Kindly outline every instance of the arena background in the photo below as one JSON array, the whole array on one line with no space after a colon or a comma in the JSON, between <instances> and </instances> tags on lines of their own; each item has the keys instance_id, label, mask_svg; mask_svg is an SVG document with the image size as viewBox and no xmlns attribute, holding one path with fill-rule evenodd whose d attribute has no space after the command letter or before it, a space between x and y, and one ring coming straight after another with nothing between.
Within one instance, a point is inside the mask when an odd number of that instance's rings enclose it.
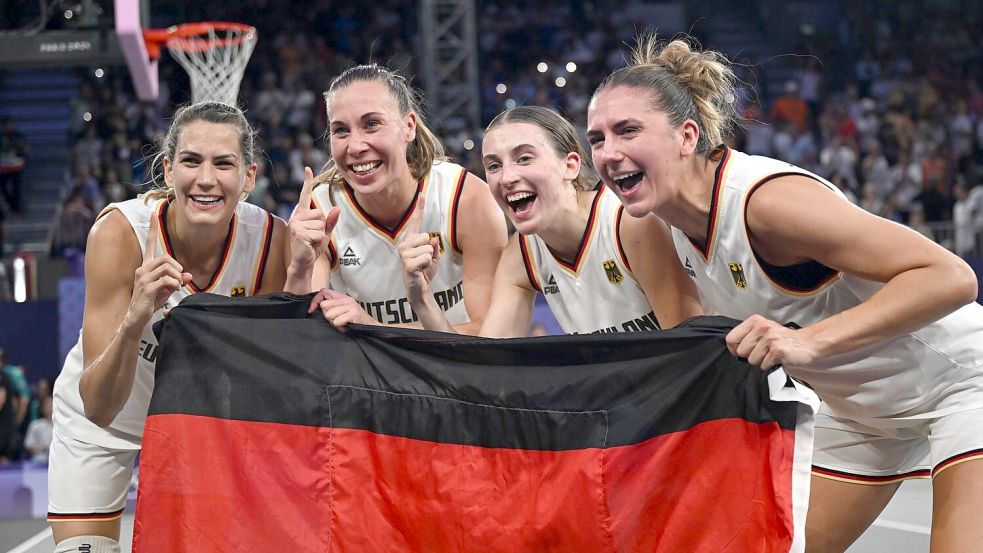
<instances>
[{"instance_id":1,"label":"arena background","mask_svg":"<svg viewBox=\"0 0 983 553\"><path fill-rule=\"evenodd\" d=\"M744 151L781 158L829 178L864 209L912 227L961 255L983 274L983 186L978 186L983 162L983 91L980 87L982 48L977 40L983 5L959 0L910 0L856 3L844 0L731 2L714 0L662 2L616 1L377 1L366 5L328 0L293 2L254 0L227 3L142 0L143 26L155 28L196 21L238 21L256 26L259 39L240 88L240 103L259 130L265 154L261 177L250 199L287 219L299 192L304 166L320 167L325 159L325 112L321 95L332 77L351 64L375 61L404 72L423 93L426 114L454 158L480 176L480 130L497 112L514 105L547 105L558 109L584 130L587 100L603 76L623 64L638 31L654 30L667 39L681 32L739 62L741 108L749 123L733 144ZM5 120L3 148L26 146L21 205L0 195L0 342L10 364L22 367L37 396L57 374L64 356L77 339L82 312L85 235L102 205L134 196L146 187L149 149L165 129L176 107L191 100L188 74L165 53L159 63L159 99L141 103L114 36L113 1L0 0L0 119ZM29 551L29 540L44 528L44 464L31 461L25 458L0 467L0 550ZM930 510L928 483L907 483L881 519L852 551L926 551ZM546 308L538 307L534 332L558 332Z\"/></svg>"}]
</instances>

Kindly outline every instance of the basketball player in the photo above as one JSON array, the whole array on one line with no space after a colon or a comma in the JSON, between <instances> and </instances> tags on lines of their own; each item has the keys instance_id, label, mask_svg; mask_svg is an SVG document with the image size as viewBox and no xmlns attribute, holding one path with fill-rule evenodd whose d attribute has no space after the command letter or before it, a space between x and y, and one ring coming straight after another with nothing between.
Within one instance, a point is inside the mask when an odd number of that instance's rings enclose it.
<instances>
[{"instance_id":1,"label":"basketball player","mask_svg":"<svg viewBox=\"0 0 983 553\"><path fill-rule=\"evenodd\" d=\"M849 203L829 182L785 162L744 154L721 145L736 123L734 73L718 52L693 50L684 39L662 46L652 37L642 38L631 66L616 71L600 84L589 106L588 137L599 176L621 199L631 216L659 215L671 225L679 260L690 267L706 311L745 320L726 337L732 353L766 369L781 363L789 373L811 384L824 402L817 423L812 488L805 545L810 552L843 551L873 522L906 477L933 477L934 497L931 544L933 553L976 550L983 539L983 319L983 307L972 302L977 292L976 278L965 262L912 230L877 217Z\"/></svg>"},{"instance_id":2,"label":"basketball player","mask_svg":"<svg viewBox=\"0 0 983 553\"><path fill-rule=\"evenodd\" d=\"M54 433L49 462L49 518L58 552L119 552L120 519L140 444L153 386L157 344L151 325L188 294L207 292L233 296L269 293L281 290L285 279L286 224L259 208L241 201L254 186L256 169L253 132L240 109L219 103L203 102L180 108L163 142L160 155L166 186L137 199L111 204L105 208L89 234L86 261L86 303L80 340L68 356L54 387Z\"/></svg>"},{"instance_id":3,"label":"basketball player","mask_svg":"<svg viewBox=\"0 0 983 553\"><path fill-rule=\"evenodd\" d=\"M322 289L311 304L338 328L351 323L417 325L401 280L402 266L396 247L406 233L406 223L417 209L423 209L421 225L448 258L430 284L437 302L451 323L478 330L487 309L494 269L507 239L506 225L485 183L461 167L444 159L442 145L423 120L413 91L398 73L377 65L361 65L350 68L334 79L325 95L329 124L331 158L311 196L312 176L308 174L299 204L291 220L292 256L286 291L301 293Z\"/></svg>"},{"instance_id":4,"label":"basketball player","mask_svg":"<svg viewBox=\"0 0 983 553\"><path fill-rule=\"evenodd\" d=\"M511 220L517 231L510 241L496 271L491 304L479 334L490 337L515 337L527 334L537 292L542 292L558 322L565 333L617 332L647 330L673 326L701 312L694 287L675 259L669 229L655 216L640 218L622 217L623 206L609 189L596 187L597 180L571 123L556 113L544 107L516 107L497 116L486 129L482 149L486 176L495 199ZM428 235L414 231L399 247L405 266L404 278L410 299L425 328L452 331L429 290L427 274L443 262Z\"/></svg>"}]
</instances>

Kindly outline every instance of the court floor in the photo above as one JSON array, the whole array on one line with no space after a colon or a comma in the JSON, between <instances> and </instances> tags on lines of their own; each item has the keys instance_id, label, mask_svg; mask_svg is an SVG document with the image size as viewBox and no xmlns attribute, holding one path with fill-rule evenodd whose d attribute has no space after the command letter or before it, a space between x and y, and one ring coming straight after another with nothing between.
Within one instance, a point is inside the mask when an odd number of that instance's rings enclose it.
<instances>
[{"instance_id":1,"label":"court floor","mask_svg":"<svg viewBox=\"0 0 983 553\"><path fill-rule=\"evenodd\" d=\"M906 481L879 519L875 523L847 553L926 553L929 548L929 532L931 513L931 489L930 480ZM16 521L0 521L0 551L11 553L50 553L53 548L50 531L43 520L24 520ZM124 514L122 548L123 552L130 552L133 524L132 513Z\"/></svg>"}]
</instances>

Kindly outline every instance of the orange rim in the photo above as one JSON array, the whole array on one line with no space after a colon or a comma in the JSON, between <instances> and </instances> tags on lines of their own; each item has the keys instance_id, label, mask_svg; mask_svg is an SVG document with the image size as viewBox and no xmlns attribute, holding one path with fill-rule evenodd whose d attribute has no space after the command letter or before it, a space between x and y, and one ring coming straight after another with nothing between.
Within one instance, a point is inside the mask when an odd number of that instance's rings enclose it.
<instances>
[{"instance_id":1,"label":"orange rim","mask_svg":"<svg viewBox=\"0 0 983 553\"><path fill-rule=\"evenodd\" d=\"M180 39L203 35L207 35L211 30L218 31L240 31L240 35L232 38L220 38L216 40L200 42L182 41L176 41L175 46L184 50L199 52L207 50L217 45L224 46L240 44L247 35L256 33L255 27L245 24L230 22L198 22L183 24L162 29L144 29L143 34L150 59L155 60L159 59L162 47L174 39Z\"/></svg>"}]
</instances>

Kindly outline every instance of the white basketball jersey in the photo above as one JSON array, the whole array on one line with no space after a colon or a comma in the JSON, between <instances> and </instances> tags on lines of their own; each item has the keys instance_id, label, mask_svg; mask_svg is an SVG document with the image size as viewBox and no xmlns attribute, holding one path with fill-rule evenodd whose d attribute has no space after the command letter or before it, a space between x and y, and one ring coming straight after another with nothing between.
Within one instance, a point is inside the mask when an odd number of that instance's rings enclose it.
<instances>
[{"instance_id":1,"label":"white basketball jersey","mask_svg":"<svg viewBox=\"0 0 983 553\"><path fill-rule=\"evenodd\" d=\"M724 148L715 179L705 248L693 242L680 229L672 228L676 250L686 271L695 281L706 313L723 315L742 320L757 313L783 324L793 323L805 327L862 303L884 285L832 270L813 261L790 267L772 267L757 257L750 244L745 219L746 202L756 187L777 177L795 174L811 177L838 193L835 187L818 176L784 162ZM835 415L872 424L883 418L919 418L941 415L970 406L938 405L937 400L961 382L983 376L983 307L974 303L914 332L849 353L827 358L807 367L785 367L788 372L810 383Z\"/></svg>"},{"instance_id":2,"label":"white basketball jersey","mask_svg":"<svg viewBox=\"0 0 983 553\"><path fill-rule=\"evenodd\" d=\"M441 254L436 275L430 284L435 299L450 323L459 324L471 321L464 304L463 285L463 258L456 234L459 201L467 171L461 166L448 162L436 162L427 176L422 179L409 208L395 228L390 229L378 223L358 204L353 191L347 184L339 186L319 186L314 190L313 201L326 215L334 205L342 209L328 248L332 268L330 282L332 289L350 295L375 319L383 324L412 323L418 320L409 303L402 279L403 266L397 247L405 233L405 225L416 205L417 194L424 193L426 197L421 230L439 238Z\"/></svg>"},{"instance_id":3,"label":"white basketball jersey","mask_svg":"<svg viewBox=\"0 0 983 553\"><path fill-rule=\"evenodd\" d=\"M634 277L620 243L619 225L623 212L623 206L615 195L606 187L602 187L593 200L587 225L576 259L572 265L555 257L541 238L535 235L519 237L520 249L529 279L535 288L542 292L552 312L565 333L572 334L657 330L659 326L651 306L641 287Z\"/></svg>"},{"instance_id":4,"label":"white basketball jersey","mask_svg":"<svg viewBox=\"0 0 983 553\"><path fill-rule=\"evenodd\" d=\"M85 417L79 390L79 380L83 367L82 336L67 356L63 369L54 385L54 427L63 435L92 444L119 449L130 449L139 446L154 384L155 363L158 351L157 341L151 326L163 317L163 310L174 307L185 297L196 292L207 292L235 297L254 295L260 287L270 249L273 230L273 216L254 205L240 202L230 226L223 257L218 269L207 284L198 281L203 287L190 283L172 294L161 309L154 313L150 323L144 328L139 349L133 389L122 410L107 429L100 428ZM141 253L145 248L152 212L156 211L160 222L166 221L167 202L160 200L145 203L143 199L135 199L111 204L101 212L100 218L113 210L119 210L131 225L138 240ZM158 229L157 253L174 255L165 227L162 223Z\"/></svg>"}]
</instances>

